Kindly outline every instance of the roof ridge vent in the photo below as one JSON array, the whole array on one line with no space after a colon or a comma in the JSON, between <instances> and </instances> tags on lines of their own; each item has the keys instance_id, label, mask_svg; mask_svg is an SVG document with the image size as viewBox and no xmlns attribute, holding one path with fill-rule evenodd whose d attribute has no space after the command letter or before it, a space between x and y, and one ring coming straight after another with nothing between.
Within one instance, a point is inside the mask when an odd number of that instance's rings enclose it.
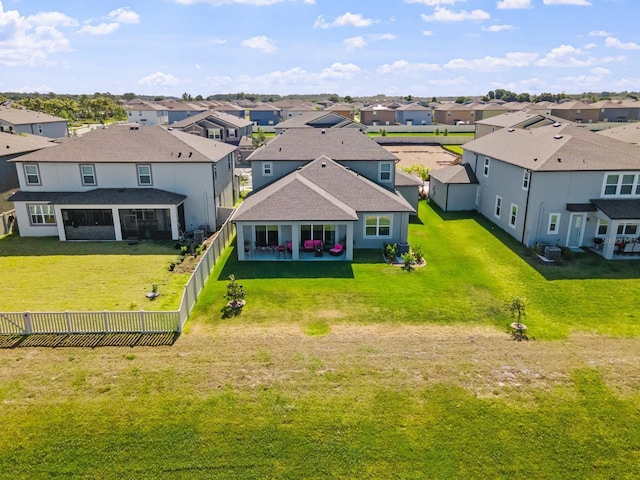
<instances>
[{"instance_id":1,"label":"roof ridge vent","mask_svg":"<svg viewBox=\"0 0 640 480\"><path fill-rule=\"evenodd\" d=\"M562 139L563 137L563 135L559 135L561 134L557 135L554 135L554 139Z\"/></svg>"},{"instance_id":2,"label":"roof ridge vent","mask_svg":"<svg viewBox=\"0 0 640 480\"><path fill-rule=\"evenodd\" d=\"M507 130L510 132L514 132L515 130L516 129L512 127Z\"/></svg>"},{"instance_id":3,"label":"roof ridge vent","mask_svg":"<svg viewBox=\"0 0 640 480\"><path fill-rule=\"evenodd\" d=\"M553 127L557 127L556 128L561 126L562 124L559 122L557 122L553 124Z\"/></svg>"}]
</instances>

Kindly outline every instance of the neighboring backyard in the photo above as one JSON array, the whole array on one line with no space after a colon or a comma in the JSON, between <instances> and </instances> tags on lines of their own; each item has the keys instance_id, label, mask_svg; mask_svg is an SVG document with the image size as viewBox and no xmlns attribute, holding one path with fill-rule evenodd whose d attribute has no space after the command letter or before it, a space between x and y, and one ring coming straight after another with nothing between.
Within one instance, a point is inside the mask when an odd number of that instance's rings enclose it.
<instances>
[{"instance_id":1,"label":"neighboring backyard","mask_svg":"<svg viewBox=\"0 0 640 480\"><path fill-rule=\"evenodd\" d=\"M0 303L0 312L43 311L160 310L178 310L180 303L182 290L190 275L168 272L168 264L179 256L173 242L143 242L130 245L125 242L61 242L56 238L22 238L15 235L0 239L0 283L3 297ZM151 303L144 295L152 289L153 283L158 285L160 296Z\"/></svg>"},{"instance_id":2,"label":"neighboring backyard","mask_svg":"<svg viewBox=\"0 0 640 480\"><path fill-rule=\"evenodd\" d=\"M591 253L579 254L570 266L549 266L532 263L522 246L477 215L444 214L421 202L419 215L410 226L410 243L423 245L427 265L410 272L385 264L379 251L356 250L356 262L236 262L234 248L228 248L203 292L185 332L172 347L22 348L0 350L0 478L255 478L436 478L640 478L640 346L638 261L608 262ZM508 320L502 306L516 294L527 298L529 334L537 340L513 342L504 330ZM246 291L247 304L238 316L223 318L225 285L233 272Z\"/></svg>"}]
</instances>

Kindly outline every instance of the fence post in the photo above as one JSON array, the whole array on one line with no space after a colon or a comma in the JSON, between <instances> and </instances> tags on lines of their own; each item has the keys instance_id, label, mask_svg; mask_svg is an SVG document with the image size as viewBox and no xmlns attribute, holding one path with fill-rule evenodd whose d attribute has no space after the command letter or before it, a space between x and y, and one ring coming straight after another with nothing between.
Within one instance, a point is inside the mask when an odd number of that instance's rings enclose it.
<instances>
[{"instance_id":1,"label":"fence post","mask_svg":"<svg viewBox=\"0 0 640 480\"><path fill-rule=\"evenodd\" d=\"M109 328L108 313L105 309L103 312L103 318L105 333L109 333Z\"/></svg>"},{"instance_id":2,"label":"fence post","mask_svg":"<svg viewBox=\"0 0 640 480\"><path fill-rule=\"evenodd\" d=\"M67 328L67 332L68 334L72 333L70 318L68 310L65 310L65 319Z\"/></svg>"},{"instance_id":3,"label":"fence post","mask_svg":"<svg viewBox=\"0 0 640 480\"><path fill-rule=\"evenodd\" d=\"M33 325L32 321L31 314L29 311L25 312L23 316L24 318L24 333L25 335L29 335L33 333Z\"/></svg>"},{"instance_id":4,"label":"fence post","mask_svg":"<svg viewBox=\"0 0 640 480\"><path fill-rule=\"evenodd\" d=\"M145 311L143 310L140 311L141 323L141 329L143 333L145 333L147 332L146 327L146 320Z\"/></svg>"}]
</instances>

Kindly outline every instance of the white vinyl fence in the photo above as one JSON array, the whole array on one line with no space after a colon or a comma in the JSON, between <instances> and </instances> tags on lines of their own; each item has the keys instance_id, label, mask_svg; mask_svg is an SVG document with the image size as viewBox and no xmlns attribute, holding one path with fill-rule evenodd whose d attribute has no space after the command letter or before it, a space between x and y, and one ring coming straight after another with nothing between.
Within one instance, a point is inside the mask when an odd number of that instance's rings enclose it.
<instances>
[{"instance_id":1,"label":"white vinyl fence","mask_svg":"<svg viewBox=\"0 0 640 480\"><path fill-rule=\"evenodd\" d=\"M176 311L134 311L112 312L108 311L96 312L20 312L0 313L0 335L65 334L128 333L152 333L181 332L198 297L218 259L233 237L235 230L235 225L227 221L215 235L209 246L203 253L201 259L184 288L180 309Z\"/></svg>"}]
</instances>

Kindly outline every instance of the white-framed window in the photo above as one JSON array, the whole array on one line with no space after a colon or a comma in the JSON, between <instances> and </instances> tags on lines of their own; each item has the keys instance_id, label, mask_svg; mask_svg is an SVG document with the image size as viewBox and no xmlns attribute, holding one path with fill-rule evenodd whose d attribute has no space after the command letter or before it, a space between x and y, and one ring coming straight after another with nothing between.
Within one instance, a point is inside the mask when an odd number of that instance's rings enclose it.
<instances>
[{"instance_id":1,"label":"white-framed window","mask_svg":"<svg viewBox=\"0 0 640 480\"><path fill-rule=\"evenodd\" d=\"M379 181L382 182L387 182L391 181L392 165L392 163L388 162L381 162L379 165Z\"/></svg>"},{"instance_id":2,"label":"white-framed window","mask_svg":"<svg viewBox=\"0 0 640 480\"><path fill-rule=\"evenodd\" d=\"M263 162L262 165L262 172L263 176L272 176L273 174L273 166L271 162Z\"/></svg>"},{"instance_id":3,"label":"white-framed window","mask_svg":"<svg viewBox=\"0 0 640 480\"><path fill-rule=\"evenodd\" d=\"M39 169L37 164L24 164L24 168L26 183L28 185L41 185L39 173Z\"/></svg>"},{"instance_id":4,"label":"white-framed window","mask_svg":"<svg viewBox=\"0 0 640 480\"><path fill-rule=\"evenodd\" d=\"M547 233L549 234L553 234L558 233L559 229L561 213L550 213L549 216L548 228Z\"/></svg>"},{"instance_id":5,"label":"white-framed window","mask_svg":"<svg viewBox=\"0 0 640 480\"><path fill-rule=\"evenodd\" d=\"M208 129L208 138L213 139L220 139L222 138L221 129Z\"/></svg>"},{"instance_id":6,"label":"white-framed window","mask_svg":"<svg viewBox=\"0 0 640 480\"><path fill-rule=\"evenodd\" d=\"M638 224L636 223L622 223L618 225L617 230L617 235L633 236L637 235L638 231Z\"/></svg>"},{"instance_id":7,"label":"white-framed window","mask_svg":"<svg viewBox=\"0 0 640 480\"><path fill-rule=\"evenodd\" d=\"M391 215L367 215L365 217L364 236L369 238L376 237L382 237L387 238L391 236L392 220Z\"/></svg>"},{"instance_id":8,"label":"white-framed window","mask_svg":"<svg viewBox=\"0 0 640 480\"><path fill-rule=\"evenodd\" d=\"M42 124L37 124L38 133L41 134L43 134L43 129Z\"/></svg>"},{"instance_id":9,"label":"white-framed window","mask_svg":"<svg viewBox=\"0 0 640 480\"><path fill-rule=\"evenodd\" d=\"M602 194L603 197L612 196L636 196L640 195L640 174L636 173L606 173L604 178Z\"/></svg>"},{"instance_id":10,"label":"white-framed window","mask_svg":"<svg viewBox=\"0 0 640 480\"><path fill-rule=\"evenodd\" d=\"M600 236L606 236L608 231L608 223L607 221L603 219L599 219L597 229L597 235Z\"/></svg>"},{"instance_id":11,"label":"white-framed window","mask_svg":"<svg viewBox=\"0 0 640 480\"><path fill-rule=\"evenodd\" d=\"M496 218L500 218L501 215L502 199L500 196L496 196L495 204L494 215Z\"/></svg>"},{"instance_id":12,"label":"white-framed window","mask_svg":"<svg viewBox=\"0 0 640 480\"><path fill-rule=\"evenodd\" d=\"M90 164L80 165L80 170L81 174L82 184L86 186L93 186L97 185L94 165Z\"/></svg>"},{"instance_id":13,"label":"white-framed window","mask_svg":"<svg viewBox=\"0 0 640 480\"><path fill-rule=\"evenodd\" d=\"M484 160L483 172L483 176L488 177L489 175L490 163L490 159L489 157L485 157Z\"/></svg>"},{"instance_id":14,"label":"white-framed window","mask_svg":"<svg viewBox=\"0 0 640 480\"><path fill-rule=\"evenodd\" d=\"M53 205L41 204L32 204L28 206L30 215L30 220L32 225L55 225L56 223L54 209Z\"/></svg>"},{"instance_id":15,"label":"white-framed window","mask_svg":"<svg viewBox=\"0 0 640 480\"><path fill-rule=\"evenodd\" d=\"M152 185L151 165L146 164L137 165L138 180L138 184L142 186Z\"/></svg>"},{"instance_id":16,"label":"white-framed window","mask_svg":"<svg viewBox=\"0 0 640 480\"><path fill-rule=\"evenodd\" d=\"M236 136L236 129L228 129L227 132L227 136L230 138L235 138Z\"/></svg>"},{"instance_id":17,"label":"white-framed window","mask_svg":"<svg viewBox=\"0 0 640 480\"><path fill-rule=\"evenodd\" d=\"M528 191L530 182L530 175L532 173L528 170L524 170L523 174L523 178L522 189L526 191Z\"/></svg>"},{"instance_id":18,"label":"white-framed window","mask_svg":"<svg viewBox=\"0 0 640 480\"><path fill-rule=\"evenodd\" d=\"M509 225L510 227L515 229L516 227L517 218L518 210L518 206L514 204L511 204L509 221Z\"/></svg>"}]
</instances>

